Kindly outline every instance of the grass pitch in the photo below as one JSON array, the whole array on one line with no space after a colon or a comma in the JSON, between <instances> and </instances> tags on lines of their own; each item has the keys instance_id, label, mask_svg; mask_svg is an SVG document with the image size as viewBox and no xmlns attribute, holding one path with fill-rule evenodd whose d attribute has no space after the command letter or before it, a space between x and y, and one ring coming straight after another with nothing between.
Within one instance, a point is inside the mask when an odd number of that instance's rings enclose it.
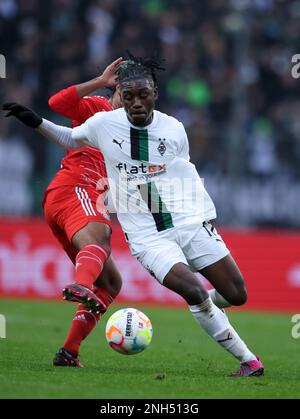
<instances>
[{"instance_id":1,"label":"grass pitch","mask_svg":"<svg viewBox=\"0 0 300 419\"><path fill-rule=\"evenodd\" d=\"M230 320L253 351L261 355L266 366L266 375L262 378L243 378L239 379L225 378L226 374L238 369L239 364L200 329L188 310L136 306L149 316L153 324L153 340L149 348L143 353L132 356L127 356L116 353L107 345L104 335L105 322L111 314L121 306L113 306L92 333L82 345L80 358L86 367L82 369L70 368L53 368L52 358L58 348L62 345L76 306L70 303L5 300L0 302L0 313L6 316L6 339L0 339L0 398L86 398L107 399L122 398L126 399L153 398L185 399L218 398L300 398L299 363L300 340L293 339L291 335L291 315L260 314L229 312Z\"/></svg>"}]
</instances>

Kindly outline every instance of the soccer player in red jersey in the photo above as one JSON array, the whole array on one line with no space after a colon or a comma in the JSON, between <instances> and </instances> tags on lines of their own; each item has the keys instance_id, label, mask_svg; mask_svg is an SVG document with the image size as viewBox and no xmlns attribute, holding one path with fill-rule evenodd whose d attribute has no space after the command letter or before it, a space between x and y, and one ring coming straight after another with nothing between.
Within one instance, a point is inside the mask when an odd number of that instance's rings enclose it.
<instances>
[{"instance_id":1,"label":"soccer player in red jersey","mask_svg":"<svg viewBox=\"0 0 300 419\"><path fill-rule=\"evenodd\" d=\"M47 188L43 202L45 218L53 233L62 245L75 266L75 283L65 287L63 291L64 299L80 303L63 347L57 353L53 361L55 366L72 366L83 367L78 358L79 347L81 343L92 331L102 315L120 291L121 287L121 276L110 253L110 240L111 230L110 217L104 203L106 191L106 170L103 156L100 150L93 147L85 147L75 151L68 151L66 156L62 161L61 168ZM115 72L123 58L119 58L107 67L101 76L87 82L63 90L52 96L49 101L51 109L68 118L72 119L72 128L80 125L97 112L106 112L120 107L120 96L116 90L110 100L99 96L87 96L99 88L108 87L115 87Z\"/></svg>"}]
</instances>

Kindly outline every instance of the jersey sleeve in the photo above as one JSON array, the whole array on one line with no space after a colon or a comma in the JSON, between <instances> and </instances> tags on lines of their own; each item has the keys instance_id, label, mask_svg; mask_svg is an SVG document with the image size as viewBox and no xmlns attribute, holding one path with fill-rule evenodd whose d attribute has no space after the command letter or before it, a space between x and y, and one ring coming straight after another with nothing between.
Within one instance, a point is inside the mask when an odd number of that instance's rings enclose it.
<instances>
[{"instance_id":1,"label":"jersey sleeve","mask_svg":"<svg viewBox=\"0 0 300 419\"><path fill-rule=\"evenodd\" d=\"M99 112L112 110L111 104L106 98L98 96L90 96L82 98L78 95L77 90L75 85L70 87L62 90L51 97L48 102L51 109L65 117L69 118L80 123L86 122L85 121L96 113Z\"/></svg>"},{"instance_id":2,"label":"jersey sleeve","mask_svg":"<svg viewBox=\"0 0 300 419\"><path fill-rule=\"evenodd\" d=\"M101 139L101 119L97 114L92 117L88 119L81 125L72 129L72 138L74 142L75 142L77 146L87 146L89 145L94 147L99 148Z\"/></svg>"},{"instance_id":3,"label":"jersey sleeve","mask_svg":"<svg viewBox=\"0 0 300 419\"><path fill-rule=\"evenodd\" d=\"M43 117L42 123L35 130L49 140L67 149L77 149L89 143L88 134L87 129L82 128L81 130L77 130L55 124L48 120Z\"/></svg>"}]
</instances>

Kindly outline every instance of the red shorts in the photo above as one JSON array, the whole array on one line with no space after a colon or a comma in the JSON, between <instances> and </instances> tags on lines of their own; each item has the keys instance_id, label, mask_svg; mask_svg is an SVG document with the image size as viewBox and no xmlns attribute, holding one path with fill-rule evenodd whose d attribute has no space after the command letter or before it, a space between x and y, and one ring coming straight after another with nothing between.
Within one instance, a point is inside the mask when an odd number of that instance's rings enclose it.
<instances>
[{"instance_id":1,"label":"red shorts","mask_svg":"<svg viewBox=\"0 0 300 419\"><path fill-rule=\"evenodd\" d=\"M90 187L66 186L53 189L47 191L43 202L45 218L53 233L62 245L69 257L74 262L78 250L72 246L71 241L74 234L84 227L90 222L98 222L107 224L111 229L111 225L109 213L104 204L98 191Z\"/></svg>"}]
</instances>

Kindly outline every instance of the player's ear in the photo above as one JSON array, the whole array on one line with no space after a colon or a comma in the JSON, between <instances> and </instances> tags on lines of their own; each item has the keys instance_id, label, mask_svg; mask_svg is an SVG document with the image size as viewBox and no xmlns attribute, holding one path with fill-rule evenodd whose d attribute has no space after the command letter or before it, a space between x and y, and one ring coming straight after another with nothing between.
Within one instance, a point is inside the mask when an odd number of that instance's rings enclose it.
<instances>
[{"instance_id":1,"label":"player's ear","mask_svg":"<svg viewBox=\"0 0 300 419\"><path fill-rule=\"evenodd\" d=\"M157 100L159 96L158 92L158 88L156 85L154 88L154 99Z\"/></svg>"},{"instance_id":2,"label":"player's ear","mask_svg":"<svg viewBox=\"0 0 300 419\"><path fill-rule=\"evenodd\" d=\"M122 101L120 86L118 83L116 86L116 89L114 95L114 107L115 109L119 108L123 106Z\"/></svg>"}]
</instances>

